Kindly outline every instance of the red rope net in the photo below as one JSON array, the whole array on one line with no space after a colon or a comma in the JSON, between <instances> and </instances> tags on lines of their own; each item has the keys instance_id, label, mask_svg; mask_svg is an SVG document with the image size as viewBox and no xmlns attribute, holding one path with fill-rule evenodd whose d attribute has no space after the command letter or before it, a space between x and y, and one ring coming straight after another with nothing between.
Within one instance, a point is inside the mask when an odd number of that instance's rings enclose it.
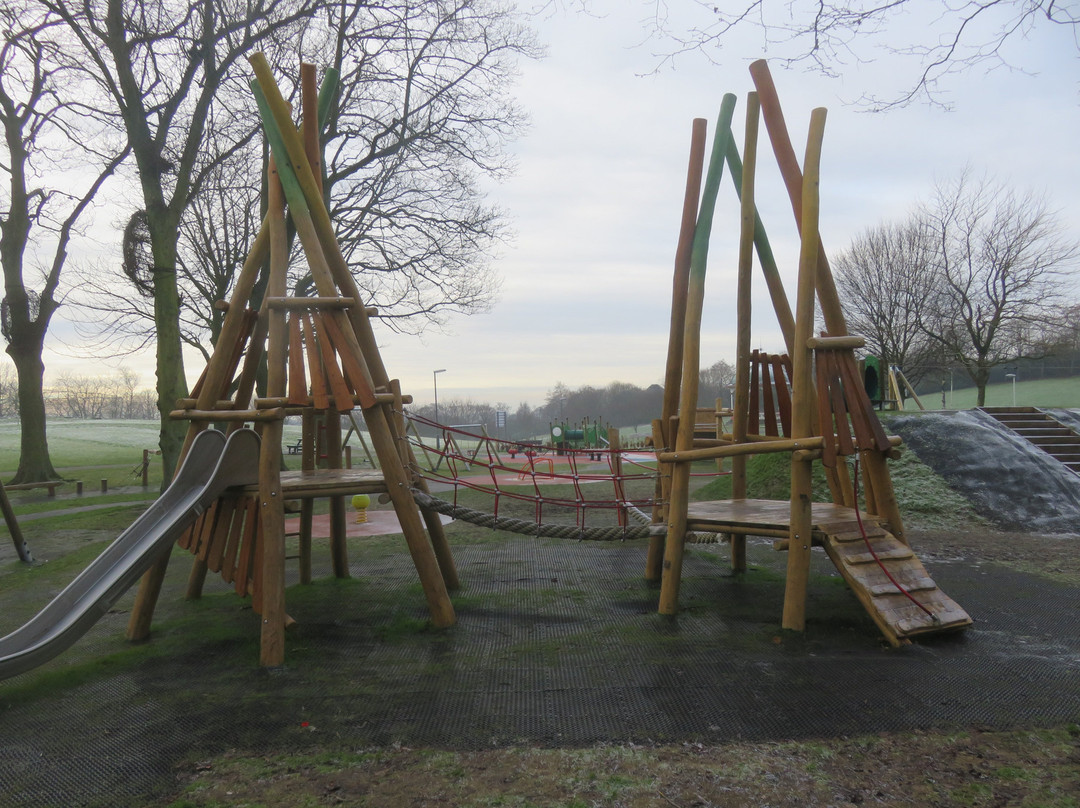
<instances>
[{"instance_id":1,"label":"red rope net","mask_svg":"<svg viewBox=\"0 0 1080 808\"><path fill-rule=\"evenodd\" d=\"M427 458L430 468L416 467L417 473L431 483L451 487L454 506L462 489L484 492L494 498L493 515L498 518L500 503L504 498L533 504L535 524L542 524L545 507L573 509L578 529L585 530L587 514L592 511L615 511L619 527L628 526L628 509L651 510L655 503L654 493L657 474L655 453L648 449L618 450L592 448L580 449L544 447L537 442L518 442L495 438L462 427L448 426L416 415L405 413L414 426L437 430L436 447L424 442L412 434L408 438L417 458ZM558 491L544 491L544 486L561 485Z\"/></svg>"}]
</instances>

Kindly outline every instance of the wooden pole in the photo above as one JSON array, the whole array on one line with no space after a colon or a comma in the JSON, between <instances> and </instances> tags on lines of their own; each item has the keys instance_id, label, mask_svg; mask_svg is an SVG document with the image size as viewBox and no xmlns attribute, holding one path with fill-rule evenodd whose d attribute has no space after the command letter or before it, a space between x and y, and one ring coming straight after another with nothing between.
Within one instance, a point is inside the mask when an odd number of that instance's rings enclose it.
<instances>
[{"instance_id":1,"label":"wooden pole","mask_svg":"<svg viewBox=\"0 0 1080 808\"><path fill-rule=\"evenodd\" d=\"M260 663L264 666L278 666L284 662L285 600L285 548L284 505L280 475L283 420L273 420L264 425L259 464L260 520L262 526L261 581L261 642ZM268 180L268 213L271 231L270 268L267 295L283 297L287 290L288 241L286 232L284 196L275 163L271 157ZM270 315L267 354L267 393L271 396L284 396L286 392L286 371L288 340L285 312L272 311Z\"/></svg>"},{"instance_id":2,"label":"wooden pole","mask_svg":"<svg viewBox=\"0 0 1080 808\"><path fill-rule=\"evenodd\" d=\"M459 589L460 583L452 551L443 526L439 513L433 509L420 507L420 512L426 526L431 543L446 589L452 591ZM400 381L393 379L389 385L396 400L391 423L395 437L402 449L402 461L405 469L415 469L418 465L410 443L406 438ZM425 493L430 494L427 480L417 474L413 478L413 484Z\"/></svg>"},{"instance_id":3,"label":"wooden pole","mask_svg":"<svg viewBox=\"0 0 1080 808\"><path fill-rule=\"evenodd\" d=\"M1 481L0 483L0 511L2 511L5 522L19 558L24 563L32 563L34 559L25 540L17 521L16 515Z\"/></svg>"},{"instance_id":4,"label":"wooden pole","mask_svg":"<svg viewBox=\"0 0 1080 808\"><path fill-rule=\"evenodd\" d=\"M657 450L674 447L674 442L664 428L678 412L682 367L683 335L694 232L697 216L706 146L707 120L698 118L693 120L691 143L681 220L674 265L671 313L669 328L669 339L662 406L660 443L656 443L656 432L654 427L654 443ZM665 538L659 535L650 537L644 578L649 581L659 581L662 574ZM662 473L657 482L657 497L666 502L670 490L664 490L663 480L668 480Z\"/></svg>"},{"instance_id":5,"label":"wooden pole","mask_svg":"<svg viewBox=\"0 0 1080 808\"><path fill-rule=\"evenodd\" d=\"M800 170L797 158L793 148L775 86L766 60L758 60L751 64L749 70L759 94L764 122L783 178L787 189L796 221L801 233L805 222L805 200L803 188L804 170ZM818 233L814 235L818 248L815 284L827 330L831 336L846 336L848 331L826 254Z\"/></svg>"},{"instance_id":6,"label":"wooden pole","mask_svg":"<svg viewBox=\"0 0 1080 808\"><path fill-rule=\"evenodd\" d=\"M735 442L744 442L747 434L747 421L749 406L749 370L752 318L751 285L755 236L757 221L755 197L755 178L758 128L760 107L756 93L750 92L747 97L744 143L744 159L740 185L741 225L737 288L737 350L735 392L732 433ZM732 461L732 499L743 499L747 498L746 456L735 456ZM731 561L734 572L744 572L746 568L746 536L732 534L731 539Z\"/></svg>"},{"instance_id":7,"label":"wooden pole","mask_svg":"<svg viewBox=\"0 0 1080 808\"><path fill-rule=\"evenodd\" d=\"M793 352L794 319L774 255L762 220L755 207L754 218L754 245L778 323L789 355ZM743 165L733 138L727 156L727 163L738 193L742 194Z\"/></svg>"},{"instance_id":8,"label":"wooden pole","mask_svg":"<svg viewBox=\"0 0 1080 808\"><path fill-rule=\"evenodd\" d=\"M819 180L820 158L826 115L826 109L818 108L812 111L803 172L802 214L803 220L796 313L795 351L792 357L793 367L792 433L795 440L813 436L813 354L808 343L813 334L815 289L819 274L816 270L819 253L818 227L819 211ZM791 463L791 510L785 598L782 624L784 628L802 631L805 627L806 601L809 573L812 521L811 505L812 499L811 462L793 457Z\"/></svg>"},{"instance_id":9,"label":"wooden pole","mask_svg":"<svg viewBox=\"0 0 1080 808\"><path fill-rule=\"evenodd\" d=\"M312 172L316 188L322 196L322 150L320 140L320 101L315 66L304 62L301 66L301 96L302 134L305 156ZM344 496L331 496L329 501L331 557L333 573L338 578L349 578L347 539L346 501ZM328 469L342 469L340 412L332 407L326 414L325 424L327 447Z\"/></svg>"},{"instance_id":10,"label":"wooden pole","mask_svg":"<svg viewBox=\"0 0 1080 808\"><path fill-rule=\"evenodd\" d=\"M684 327L679 426L675 441L676 451L688 450L692 447L696 414L700 357L700 331L709 243L716 200L730 137L730 125L736 102L735 95L726 94L722 101L699 214L694 234ZM689 501L690 464L680 463L673 467L670 511L664 557L659 610L663 614L674 614L677 610Z\"/></svg>"}]
</instances>

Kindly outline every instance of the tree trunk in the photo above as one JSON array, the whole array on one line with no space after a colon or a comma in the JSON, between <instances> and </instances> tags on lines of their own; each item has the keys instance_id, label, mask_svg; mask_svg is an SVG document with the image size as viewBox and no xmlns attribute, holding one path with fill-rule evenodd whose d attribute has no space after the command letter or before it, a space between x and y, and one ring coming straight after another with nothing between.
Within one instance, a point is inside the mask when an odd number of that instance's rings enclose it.
<instances>
[{"instance_id":1,"label":"tree trunk","mask_svg":"<svg viewBox=\"0 0 1080 808\"><path fill-rule=\"evenodd\" d=\"M15 350L15 340L9 344L7 351L12 358L16 368L18 379L19 414L21 426L21 443L18 470L12 482L17 483L37 482L60 478L51 463L46 436L46 412L43 391L43 381L44 365L41 359L41 347L38 343L38 349Z\"/></svg>"},{"instance_id":2,"label":"tree trunk","mask_svg":"<svg viewBox=\"0 0 1080 808\"><path fill-rule=\"evenodd\" d=\"M187 395L179 319L180 306L176 270L176 252L177 226L170 216L148 212L148 225L151 236L151 247L154 258L154 299L156 330L156 351L157 403L160 419L159 446L162 453L163 485L167 485L177 465L187 429L186 423L171 419L168 414L175 408L177 400Z\"/></svg>"},{"instance_id":3,"label":"tree trunk","mask_svg":"<svg viewBox=\"0 0 1080 808\"><path fill-rule=\"evenodd\" d=\"M985 406L986 388L989 381L989 368L977 367L973 376L977 391L977 399L976 406L981 407Z\"/></svg>"}]
</instances>

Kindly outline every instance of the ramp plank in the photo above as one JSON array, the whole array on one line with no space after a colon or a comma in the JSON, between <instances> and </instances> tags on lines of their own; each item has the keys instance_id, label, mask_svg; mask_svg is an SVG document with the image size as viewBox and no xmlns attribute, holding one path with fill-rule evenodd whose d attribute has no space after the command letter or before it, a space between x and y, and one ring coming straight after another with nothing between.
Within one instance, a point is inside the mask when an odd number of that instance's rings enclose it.
<instances>
[{"instance_id":1,"label":"ramp plank","mask_svg":"<svg viewBox=\"0 0 1080 808\"><path fill-rule=\"evenodd\" d=\"M813 503L812 515L815 544L822 545L853 592L889 641L896 646L907 641L909 637L962 629L972 624L970 616L938 587L914 552L884 528L877 516L863 515L862 524L876 557L868 550L854 509L827 503ZM722 533L728 530L753 534L757 529L763 535L777 535L790 530L790 504L786 501L744 499L736 500L690 503L687 521L694 529ZM889 575L935 616L927 614L898 590Z\"/></svg>"}]
</instances>

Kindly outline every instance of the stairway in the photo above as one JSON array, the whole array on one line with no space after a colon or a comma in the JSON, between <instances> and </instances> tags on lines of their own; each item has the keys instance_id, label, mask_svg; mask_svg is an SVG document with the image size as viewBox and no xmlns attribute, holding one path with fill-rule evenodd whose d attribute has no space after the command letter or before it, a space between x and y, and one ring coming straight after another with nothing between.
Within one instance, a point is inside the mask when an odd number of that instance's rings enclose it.
<instances>
[{"instance_id":1,"label":"stairway","mask_svg":"<svg viewBox=\"0 0 1080 808\"><path fill-rule=\"evenodd\" d=\"M1012 431L1051 456L1080 476L1080 434L1048 414L1034 407L984 407L979 409Z\"/></svg>"}]
</instances>

